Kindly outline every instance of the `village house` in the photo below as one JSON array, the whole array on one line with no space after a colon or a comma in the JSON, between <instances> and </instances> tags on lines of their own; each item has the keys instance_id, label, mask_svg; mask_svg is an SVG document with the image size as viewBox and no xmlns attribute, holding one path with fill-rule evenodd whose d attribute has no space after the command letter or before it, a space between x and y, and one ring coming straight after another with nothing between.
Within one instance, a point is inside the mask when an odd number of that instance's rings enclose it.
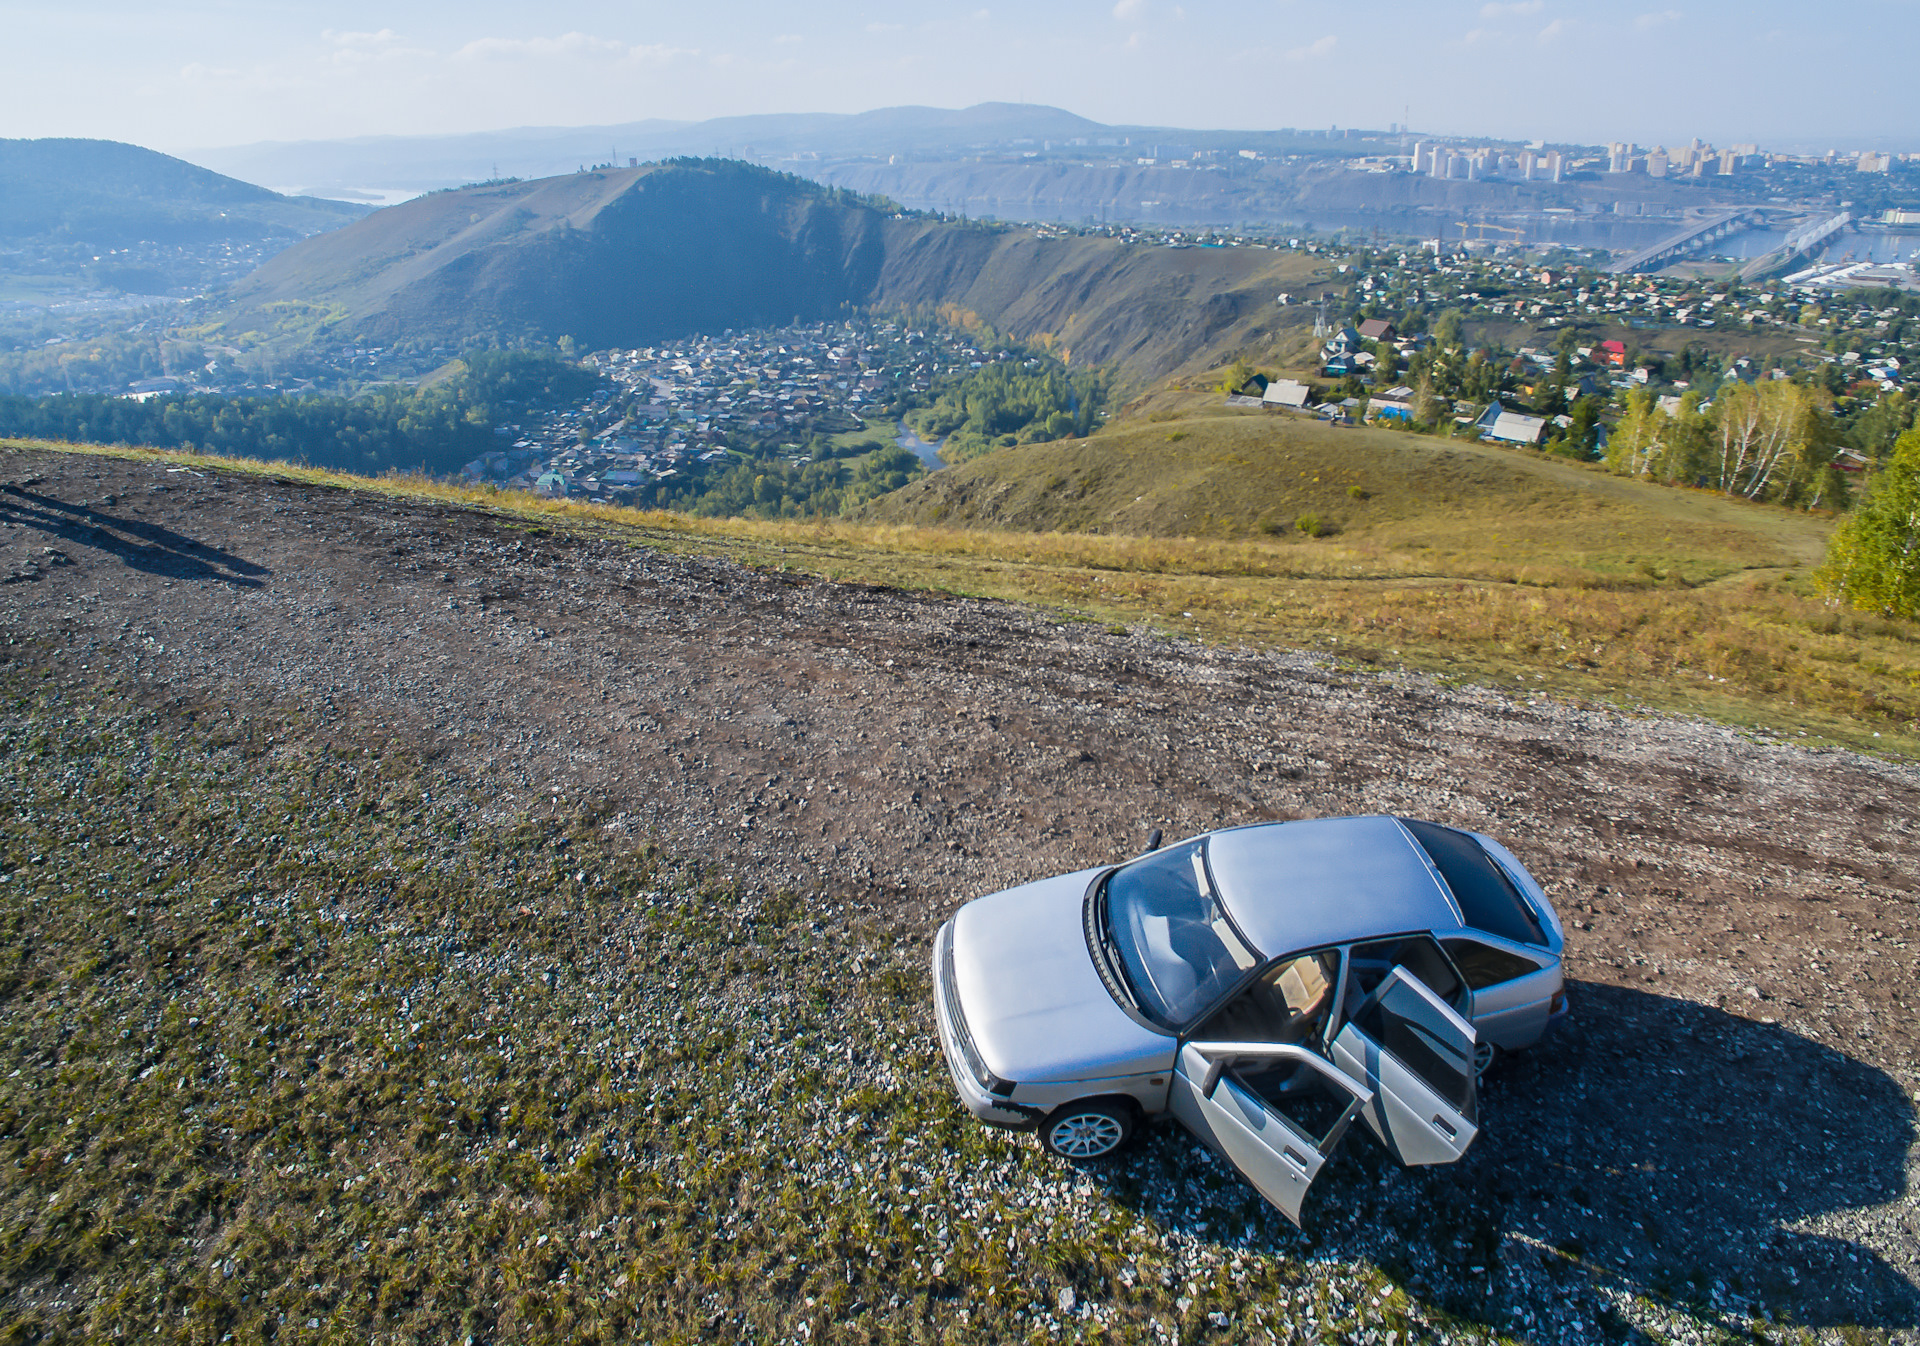
<instances>
[{"instance_id":1,"label":"village house","mask_svg":"<svg viewBox=\"0 0 1920 1346\"><path fill-rule=\"evenodd\" d=\"M1268 382L1261 399L1262 405L1268 409L1289 410L1306 410L1312 390L1311 386L1303 382L1287 379L1278 379Z\"/></svg>"}]
</instances>

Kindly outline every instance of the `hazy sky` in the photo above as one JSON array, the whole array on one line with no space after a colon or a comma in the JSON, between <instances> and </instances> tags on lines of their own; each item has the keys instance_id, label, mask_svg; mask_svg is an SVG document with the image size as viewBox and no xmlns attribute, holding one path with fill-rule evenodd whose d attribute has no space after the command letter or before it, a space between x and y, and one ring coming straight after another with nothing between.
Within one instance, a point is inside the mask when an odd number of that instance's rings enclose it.
<instances>
[{"instance_id":1,"label":"hazy sky","mask_svg":"<svg viewBox=\"0 0 1920 1346\"><path fill-rule=\"evenodd\" d=\"M1920 0L1858 0L1826 7L1772 0L1490 0L1379 0L1353 5L1284 0L987 1L983 4L736 3L484 0L446 4L287 0L7 0L0 66L0 136L99 136L173 150L250 142L799 111L856 111L911 102L951 107L992 100L1050 103L1101 121L1194 127L1381 126L1409 118L1417 129L1568 140L1820 142L1843 148L1920 140L1910 68L1920 44Z\"/></svg>"}]
</instances>

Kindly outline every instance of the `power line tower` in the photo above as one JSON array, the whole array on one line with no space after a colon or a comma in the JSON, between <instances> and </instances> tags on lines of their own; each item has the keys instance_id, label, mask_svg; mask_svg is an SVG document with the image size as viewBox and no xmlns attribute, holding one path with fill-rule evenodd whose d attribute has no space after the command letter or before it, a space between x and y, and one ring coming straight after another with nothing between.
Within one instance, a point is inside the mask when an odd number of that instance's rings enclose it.
<instances>
[{"instance_id":1,"label":"power line tower","mask_svg":"<svg viewBox=\"0 0 1920 1346\"><path fill-rule=\"evenodd\" d=\"M1328 316L1328 296L1323 293L1317 305L1313 337L1317 340L1324 340L1332 335L1332 330Z\"/></svg>"}]
</instances>

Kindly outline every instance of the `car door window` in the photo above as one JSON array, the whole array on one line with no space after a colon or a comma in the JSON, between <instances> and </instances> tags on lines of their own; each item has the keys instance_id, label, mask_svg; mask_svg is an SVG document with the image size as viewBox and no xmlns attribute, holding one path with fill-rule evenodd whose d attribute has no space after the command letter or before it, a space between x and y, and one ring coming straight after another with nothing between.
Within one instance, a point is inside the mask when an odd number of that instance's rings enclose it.
<instances>
[{"instance_id":1,"label":"car door window","mask_svg":"<svg viewBox=\"0 0 1920 1346\"><path fill-rule=\"evenodd\" d=\"M1291 956L1276 963L1195 1031L1194 1037L1215 1040L1308 1044L1318 1041L1329 1018L1338 971L1338 957L1332 950Z\"/></svg>"},{"instance_id":2,"label":"car door window","mask_svg":"<svg viewBox=\"0 0 1920 1346\"><path fill-rule=\"evenodd\" d=\"M1479 991L1540 971L1539 963L1520 955L1470 938L1451 938L1442 941L1445 952L1472 990Z\"/></svg>"},{"instance_id":3,"label":"car door window","mask_svg":"<svg viewBox=\"0 0 1920 1346\"><path fill-rule=\"evenodd\" d=\"M1404 936L1352 946L1344 1004L1345 1010L1349 1016L1373 993L1396 967L1402 967L1463 1014L1469 1011L1470 999L1467 985L1431 935Z\"/></svg>"},{"instance_id":4,"label":"car door window","mask_svg":"<svg viewBox=\"0 0 1920 1346\"><path fill-rule=\"evenodd\" d=\"M1261 1070L1262 1062L1244 1057L1227 1071L1228 1079L1277 1113L1322 1153L1329 1153L1337 1139L1333 1129L1342 1123L1352 1099L1350 1091L1336 1087L1325 1074L1303 1063L1266 1063L1270 1067Z\"/></svg>"},{"instance_id":5,"label":"car door window","mask_svg":"<svg viewBox=\"0 0 1920 1346\"><path fill-rule=\"evenodd\" d=\"M1404 965L1393 969L1338 1030L1329 1050L1336 1064L1371 1093L1360 1115L1366 1126L1403 1163L1417 1165L1454 1162L1466 1152L1478 1131L1474 1061L1478 1039L1475 1029Z\"/></svg>"},{"instance_id":6,"label":"car door window","mask_svg":"<svg viewBox=\"0 0 1920 1346\"><path fill-rule=\"evenodd\" d=\"M1456 1025L1447 1019L1444 1009L1429 1002L1403 983L1394 983L1368 999L1350 1021L1366 1037L1404 1064L1439 1096L1470 1119L1474 1115L1475 1094L1471 1037L1461 1040Z\"/></svg>"}]
</instances>

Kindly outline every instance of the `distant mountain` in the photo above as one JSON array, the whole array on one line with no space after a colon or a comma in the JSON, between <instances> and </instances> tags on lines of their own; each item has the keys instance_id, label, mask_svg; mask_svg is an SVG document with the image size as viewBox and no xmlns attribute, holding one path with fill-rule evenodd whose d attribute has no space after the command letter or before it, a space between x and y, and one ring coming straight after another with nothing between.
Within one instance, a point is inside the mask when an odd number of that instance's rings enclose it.
<instances>
[{"instance_id":1,"label":"distant mountain","mask_svg":"<svg viewBox=\"0 0 1920 1346\"><path fill-rule=\"evenodd\" d=\"M366 213L366 208L337 201L285 196L139 146L110 141L78 139L0 140L0 239L74 242L112 249L147 243L174 245L239 241L292 240L346 224Z\"/></svg>"},{"instance_id":2,"label":"distant mountain","mask_svg":"<svg viewBox=\"0 0 1920 1346\"><path fill-rule=\"evenodd\" d=\"M949 158L985 148L1042 150L1078 140L1115 147L1254 148L1270 152L1315 143L1322 153L1339 152L1347 141L1305 141L1291 132L1201 131L1104 125L1046 105L987 103L958 110L911 106L851 114L789 114L731 117L691 123L655 120L581 128L526 128L455 136L373 137L337 141L275 142L191 151L194 160L246 180L314 192L430 190L503 176L542 177L590 166L682 156L718 156L774 161L812 177L805 160L819 158L922 156Z\"/></svg>"},{"instance_id":3,"label":"distant mountain","mask_svg":"<svg viewBox=\"0 0 1920 1346\"><path fill-rule=\"evenodd\" d=\"M1020 337L1043 339L1078 362L1112 363L1126 388L1270 334L1281 318L1272 291L1295 287L1312 263L1298 254L1251 248L1182 249L1134 247L1107 238L1041 238L1029 232L898 216L850 193L735 161L701 160L467 188L421 197L289 248L225 292L225 324L230 331L278 331L282 340L431 345L495 338L572 339L584 349L646 345L687 334L828 318L867 307L898 310L945 304Z\"/></svg>"}]
</instances>

